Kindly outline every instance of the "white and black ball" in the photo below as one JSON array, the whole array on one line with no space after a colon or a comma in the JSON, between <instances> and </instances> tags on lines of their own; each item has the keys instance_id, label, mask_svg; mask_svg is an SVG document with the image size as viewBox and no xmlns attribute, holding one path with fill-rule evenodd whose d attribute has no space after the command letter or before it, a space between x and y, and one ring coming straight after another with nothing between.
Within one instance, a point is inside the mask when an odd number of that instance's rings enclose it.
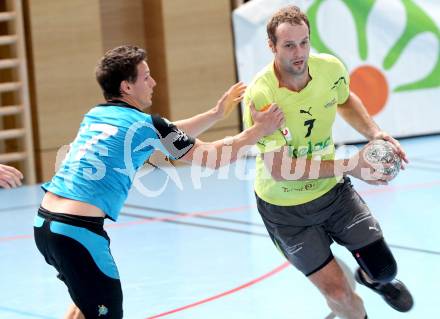
<instances>
[{"instance_id":1,"label":"white and black ball","mask_svg":"<svg viewBox=\"0 0 440 319\"><path fill-rule=\"evenodd\" d=\"M381 174L391 175L393 178L397 176L401 168L401 159L395 151L391 143L387 141L383 140L374 140L371 144L366 150L365 155L365 159L369 162L373 164L392 164L392 167L384 167L378 170Z\"/></svg>"}]
</instances>

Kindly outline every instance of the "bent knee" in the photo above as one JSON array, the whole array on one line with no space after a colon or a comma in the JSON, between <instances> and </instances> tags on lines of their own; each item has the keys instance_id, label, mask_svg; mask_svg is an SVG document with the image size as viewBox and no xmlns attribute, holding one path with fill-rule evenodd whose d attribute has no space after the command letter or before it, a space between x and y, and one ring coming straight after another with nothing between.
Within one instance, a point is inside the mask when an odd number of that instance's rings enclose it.
<instances>
[{"instance_id":1,"label":"bent knee","mask_svg":"<svg viewBox=\"0 0 440 319\"><path fill-rule=\"evenodd\" d=\"M363 271L367 274L369 278L375 282L381 283L383 284L391 281L397 276L397 264L388 246L383 239L379 240L358 250L352 252Z\"/></svg>"},{"instance_id":2,"label":"bent knee","mask_svg":"<svg viewBox=\"0 0 440 319\"><path fill-rule=\"evenodd\" d=\"M397 273L397 265L395 261L387 265L383 265L383 267L379 269L370 276L370 277L374 282L378 282L382 284L390 282L396 277Z\"/></svg>"}]
</instances>

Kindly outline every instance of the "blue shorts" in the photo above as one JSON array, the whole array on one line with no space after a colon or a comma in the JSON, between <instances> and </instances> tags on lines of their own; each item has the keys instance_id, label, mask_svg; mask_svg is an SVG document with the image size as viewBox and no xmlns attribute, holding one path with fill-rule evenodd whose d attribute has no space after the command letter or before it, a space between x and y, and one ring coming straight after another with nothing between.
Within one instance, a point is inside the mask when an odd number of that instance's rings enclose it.
<instances>
[{"instance_id":1,"label":"blue shorts","mask_svg":"<svg viewBox=\"0 0 440 319\"><path fill-rule=\"evenodd\" d=\"M117 268L110 251L110 240L103 228L104 218L88 217L54 213L40 207L34 223L34 233L36 245L48 264L52 265L59 273L58 278L64 282L74 303L82 312L86 318L122 318L123 314L122 305L122 294L121 285Z\"/></svg>"}]
</instances>

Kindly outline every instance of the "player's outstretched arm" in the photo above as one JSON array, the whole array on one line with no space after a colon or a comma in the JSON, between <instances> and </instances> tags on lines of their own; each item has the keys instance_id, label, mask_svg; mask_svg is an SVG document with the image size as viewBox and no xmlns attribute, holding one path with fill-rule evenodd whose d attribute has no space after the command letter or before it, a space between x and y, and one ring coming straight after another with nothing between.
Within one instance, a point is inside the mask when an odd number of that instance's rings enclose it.
<instances>
[{"instance_id":1,"label":"player's outstretched arm","mask_svg":"<svg viewBox=\"0 0 440 319\"><path fill-rule=\"evenodd\" d=\"M289 155L288 148L284 147L269 153L262 154L266 168L273 178L278 181L293 180L306 180L328 178L338 176L349 175L362 180L370 184L379 185L385 185L394 177L383 173L385 168L389 168L393 164L376 164L368 162L364 154L371 143L369 143L352 157L347 159L329 160L318 160L302 158L293 158Z\"/></svg>"},{"instance_id":2,"label":"player's outstretched arm","mask_svg":"<svg viewBox=\"0 0 440 319\"><path fill-rule=\"evenodd\" d=\"M218 101L214 107L206 112L202 113L190 118L173 122L177 127L186 133L191 136L196 137L214 125L214 124L230 115L231 113L237 106L242 99L246 86L242 82L238 82L229 88Z\"/></svg>"},{"instance_id":3,"label":"player's outstretched arm","mask_svg":"<svg viewBox=\"0 0 440 319\"><path fill-rule=\"evenodd\" d=\"M21 181L23 178L23 176L21 172L13 167L6 165L0 164L0 188L4 188L8 189L17 187L21 185Z\"/></svg>"},{"instance_id":4,"label":"player's outstretched arm","mask_svg":"<svg viewBox=\"0 0 440 319\"><path fill-rule=\"evenodd\" d=\"M256 111L254 105L251 103L251 112L254 122L253 126L234 136L211 142L204 142L197 139L193 148L184 156L181 159L192 164L216 169L222 166L232 163L242 156L246 155L247 151L259 140L263 137L271 134L282 126L284 120L284 116L282 112L276 105L272 105L267 111L263 112Z\"/></svg>"}]
</instances>

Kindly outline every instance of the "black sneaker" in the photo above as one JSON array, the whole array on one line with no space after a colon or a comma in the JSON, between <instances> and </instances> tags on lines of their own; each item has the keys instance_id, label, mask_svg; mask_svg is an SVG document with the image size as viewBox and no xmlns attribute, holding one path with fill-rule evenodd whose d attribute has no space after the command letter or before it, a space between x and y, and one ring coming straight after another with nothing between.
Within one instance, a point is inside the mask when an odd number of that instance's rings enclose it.
<instances>
[{"instance_id":1,"label":"black sneaker","mask_svg":"<svg viewBox=\"0 0 440 319\"><path fill-rule=\"evenodd\" d=\"M400 280L395 279L389 283L385 284L374 283L372 284L366 282L359 267L355 273L355 278L358 283L367 287L371 289L375 292L382 296L385 301L394 309L400 312L407 312L412 309L414 303L413 298L411 294L404 284Z\"/></svg>"}]
</instances>

